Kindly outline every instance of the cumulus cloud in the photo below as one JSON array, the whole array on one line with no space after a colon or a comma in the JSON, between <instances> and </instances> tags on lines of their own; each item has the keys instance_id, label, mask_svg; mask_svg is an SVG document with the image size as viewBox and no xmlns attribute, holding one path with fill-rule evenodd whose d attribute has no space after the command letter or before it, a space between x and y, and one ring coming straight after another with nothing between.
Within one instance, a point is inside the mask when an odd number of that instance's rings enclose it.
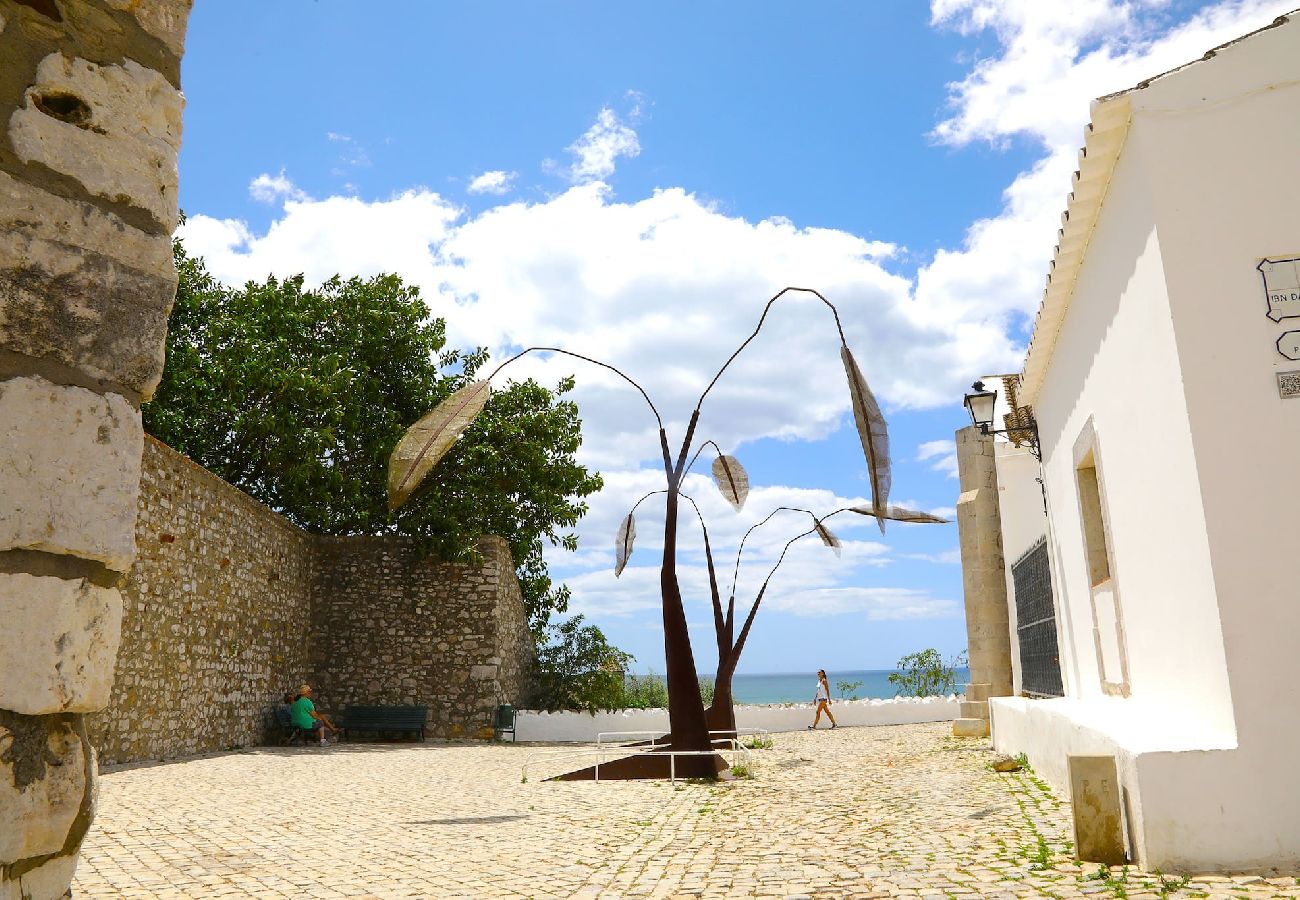
<instances>
[{"instance_id":1,"label":"cumulus cloud","mask_svg":"<svg viewBox=\"0 0 1300 900\"><path fill-rule=\"evenodd\" d=\"M616 160L620 157L637 157L641 149L636 131L610 108L606 107L601 109L594 123L581 137L566 149L575 158L569 170L570 178L576 183L599 181L609 178L615 171Z\"/></svg>"},{"instance_id":2,"label":"cumulus cloud","mask_svg":"<svg viewBox=\"0 0 1300 900\"><path fill-rule=\"evenodd\" d=\"M298 201L307 199L307 195L302 191L286 176L285 172L283 169L275 176L265 173L257 175L249 184L249 195L256 201L269 204L273 204L285 199Z\"/></svg>"},{"instance_id":3,"label":"cumulus cloud","mask_svg":"<svg viewBox=\"0 0 1300 900\"><path fill-rule=\"evenodd\" d=\"M479 194L504 195L511 189L512 183L517 176L517 172L506 172L502 170L491 170L483 173L473 178L467 188L468 192Z\"/></svg>"}]
</instances>

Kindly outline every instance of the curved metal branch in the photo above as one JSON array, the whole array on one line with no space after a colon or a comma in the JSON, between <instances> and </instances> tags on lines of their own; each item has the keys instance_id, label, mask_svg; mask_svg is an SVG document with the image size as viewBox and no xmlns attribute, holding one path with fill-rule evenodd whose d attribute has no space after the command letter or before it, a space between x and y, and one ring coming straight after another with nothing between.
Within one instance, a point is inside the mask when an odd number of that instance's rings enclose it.
<instances>
[{"instance_id":1,"label":"curved metal branch","mask_svg":"<svg viewBox=\"0 0 1300 900\"><path fill-rule=\"evenodd\" d=\"M628 515L632 515L642 502L652 496L659 494L665 494L669 492L665 489L659 489L661 490L652 491L642 496L629 511Z\"/></svg>"},{"instance_id":2,"label":"curved metal branch","mask_svg":"<svg viewBox=\"0 0 1300 900\"><path fill-rule=\"evenodd\" d=\"M729 366L758 334L763 325L772 305L786 294L792 292L801 292L813 294L827 306L833 313L842 345L847 346L837 308L819 292L815 289L798 287L786 287L771 298L767 303L753 332L727 360L706 388L697 402L695 409L697 413L703 403L705 398Z\"/></svg>"},{"instance_id":3,"label":"curved metal branch","mask_svg":"<svg viewBox=\"0 0 1300 900\"><path fill-rule=\"evenodd\" d=\"M542 346L533 346L523 350L501 363L488 375L486 380L490 381L501 369L525 355L534 351L553 352L576 358L610 370L632 385L643 397L652 410L661 431L664 429L662 418L646 392L638 383L616 367L598 360L570 351L561 348Z\"/></svg>"},{"instance_id":4,"label":"curved metal branch","mask_svg":"<svg viewBox=\"0 0 1300 900\"><path fill-rule=\"evenodd\" d=\"M683 477L690 472L698 458L706 446L712 445L719 456L725 455L719 446L713 440L709 439L702 442L688 465L684 468Z\"/></svg>"},{"instance_id":5,"label":"curved metal branch","mask_svg":"<svg viewBox=\"0 0 1300 900\"><path fill-rule=\"evenodd\" d=\"M752 532L768 522L778 513L784 511L791 511L804 513L816 520L816 516L810 510L798 508L780 506L776 508L762 520L749 528L743 537L738 549L733 575L733 584L730 593L734 596L738 579L738 572L745 543Z\"/></svg>"}]
</instances>

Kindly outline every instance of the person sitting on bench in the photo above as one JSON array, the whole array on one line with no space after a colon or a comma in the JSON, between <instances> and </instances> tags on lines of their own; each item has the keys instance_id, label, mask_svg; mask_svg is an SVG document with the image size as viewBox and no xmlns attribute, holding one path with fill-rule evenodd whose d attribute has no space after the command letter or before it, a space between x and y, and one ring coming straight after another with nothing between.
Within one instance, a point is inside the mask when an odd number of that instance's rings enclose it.
<instances>
[{"instance_id":1,"label":"person sitting on bench","mask_svg":"<svg viewBox=\"0 0 1300 900\"><path fill-rule=\"evenodd\" d=\"M327 745L327 731L337 734L339 730L327 717L316 711L314 703L310 698L312 691L311 685L304 684L299 687L296 698L291 705L291 716L293 724L307 733L315 734L319 729L319 741L322 746Z\"/></svg>"}]
</instances>

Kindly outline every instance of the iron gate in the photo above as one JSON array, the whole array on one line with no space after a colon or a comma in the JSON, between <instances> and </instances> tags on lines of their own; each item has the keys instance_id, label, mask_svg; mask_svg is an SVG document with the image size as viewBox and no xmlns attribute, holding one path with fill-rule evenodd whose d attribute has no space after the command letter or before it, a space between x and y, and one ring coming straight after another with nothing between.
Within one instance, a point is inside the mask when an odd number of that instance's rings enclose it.
<instances>
[{"instance_id":1,"label":"iron gate","mask_svg":"<svg viewBox=\"0 0 1300 900\"><path fill-rule=\"evenodd\" d=\"M1014 563L1012 569L1017 615L1017 628L1020 653L1022 692L1038 696L1063 696L1063 691L1047 543L1044 536Z\"/></svg>"}]
</instances>

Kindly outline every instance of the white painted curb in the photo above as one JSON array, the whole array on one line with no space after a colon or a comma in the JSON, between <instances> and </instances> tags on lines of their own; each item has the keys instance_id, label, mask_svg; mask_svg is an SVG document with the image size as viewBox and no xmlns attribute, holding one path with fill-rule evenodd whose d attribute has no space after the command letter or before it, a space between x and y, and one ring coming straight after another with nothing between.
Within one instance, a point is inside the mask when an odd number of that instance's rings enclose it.
<instances>
[{"instance_id":1,"label":"white painted curb","mask_svg":"<svg viewBox=\"0 0 1300 900\"><path fill-rule=\"evenodd\" d=\"M668 731L668 717L666 709L626 710L607 713L518 711L516 720L517 740L551 742L595 742L599 732L626 731ZM890 725L953 720L958 717L959 705L957 696L944 697L906 698L835 701L830 708L840 726ZM762 728L774 733L802 730L812 723L815 713L811 704L773 704L769 705L736 705L737 728ZM828 727L829 723L824 716L820 728Z\"/></svg>"}]
</instances>

